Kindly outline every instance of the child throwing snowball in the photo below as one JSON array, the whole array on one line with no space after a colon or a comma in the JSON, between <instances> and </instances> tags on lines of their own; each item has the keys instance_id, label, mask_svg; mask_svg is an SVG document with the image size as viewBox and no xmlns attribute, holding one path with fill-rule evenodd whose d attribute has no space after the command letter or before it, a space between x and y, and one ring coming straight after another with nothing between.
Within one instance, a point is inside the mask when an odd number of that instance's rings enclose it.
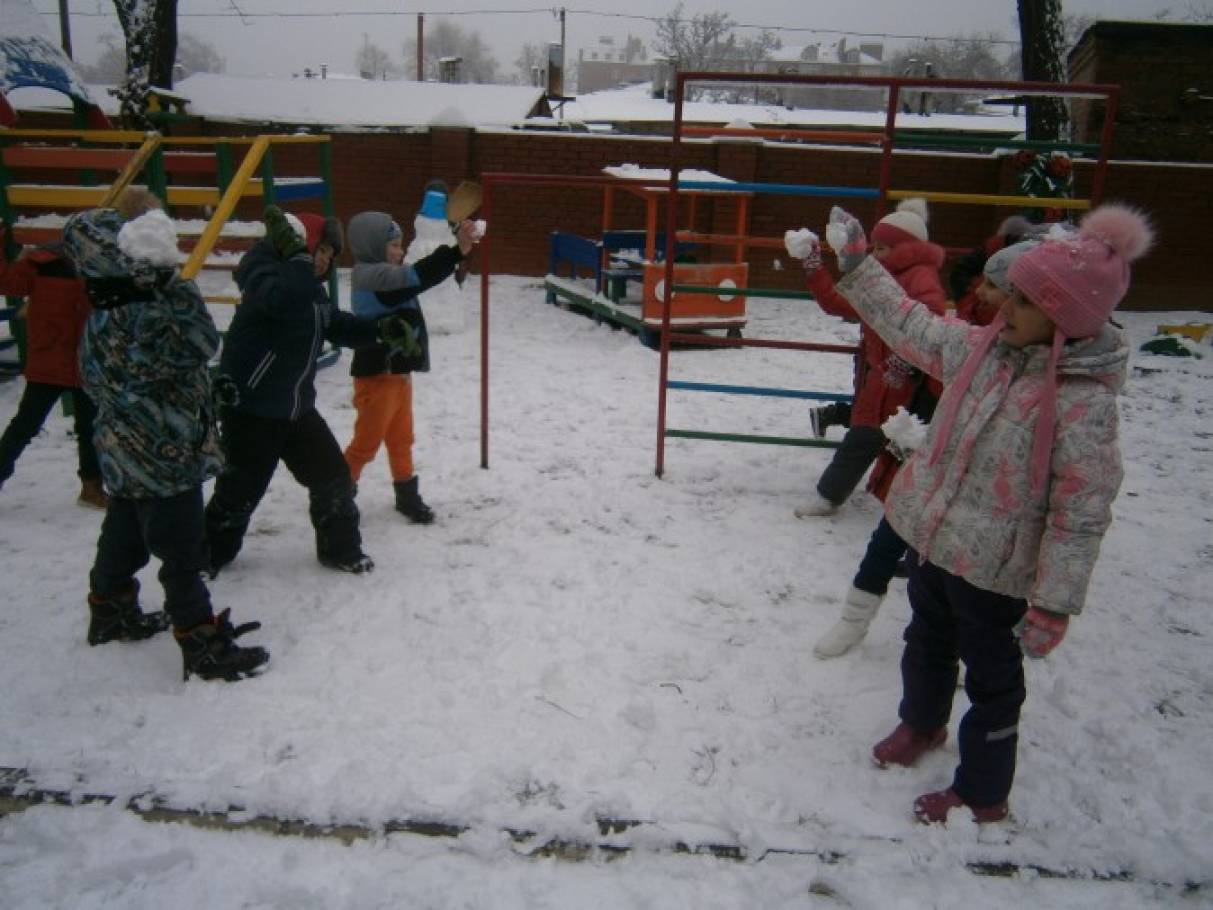
<instances>
[{"instance_id":1,"label":"child throwing snowball","mask_svg":"<svg viewBox=\"0 0 1213 910\"><path fill-rule=\"evenodd\" d=\"M833 658L846 653L863 640L887 592L889 584L909 547L883 516L871 537L850 588L845 596L843 609L838 620L814 645L814 654L821 659ZM914 414L900 408L880 428L890 442L878 459L869 490L883 502L899 466L920 446L925 427ZM1012 292L1007 276L1010 265L1018 256L1037 245L1035 241L1027 241L1002 249L986 260L982 281L975 292L991 315L989 322L1006 301Z\"/></svg>"},{"instance_id":2,"label":"child throwing snowball","mask_svg":"<svg viewBox=\"0 0 1213 910\"><path fill-rule=\"evenodd\" d=\"M1083 610L1090 578L1122 476L1116 396L1127 375L1128 349L1125 335L1109 318L1129 287L1129 264L1146 253L1153 234L1143 215L1119 205L1105 205L1089 213L1075 234L1045 241L1016 257L1006 272L1013 292L988 328L942 319L908 295L876 258L865 256L866 241L858 221L838 208L830 216L846 235L838 260L845 274L837 289L898 355L944 383L944 391L922 447L912 455L894 479L885 505L889 525L911 546L908 594L912 609L901 663L903 686L899 725L872 750L878 766L910 766L945 740L961 660L970 707L959 724L959 761L949 787L919 796L913 813L922 823L945 822L950 810L965 806L979 823L1005 818L1015 770L1020 710L1026 694L1022 656L1045 657L1063 640L1070 618ZM820 257L810 252L806 264L819 269Z\"/></svg>"},{"instance_id":3,"label":"child throwing snowball","mask_svg":"<svg viewBox=\"0 0 1213 910\"><path fill-rule=\"evenodd\" d=\"M397 511L416 524L430 524L435 515L421 497L411 452L414 440L411 373L429 371L428 333L417 295L449 278L484 233L484 222L462 221L454 231L454 242L440 247L412 265L404 265L403 234L398 224L387 213L370 211L356 214L349 223L349 240L355 260L352 276L352 305L355 315L376 317L394 313L407 319L412 328L412 349L392 349L383 343L357 349L350 369L354 382L354 403L357 413L353 437L345 450L345 458L355 484L365 466L374 459L381 445L386 445Z\"/></svg>"}]
</instances>

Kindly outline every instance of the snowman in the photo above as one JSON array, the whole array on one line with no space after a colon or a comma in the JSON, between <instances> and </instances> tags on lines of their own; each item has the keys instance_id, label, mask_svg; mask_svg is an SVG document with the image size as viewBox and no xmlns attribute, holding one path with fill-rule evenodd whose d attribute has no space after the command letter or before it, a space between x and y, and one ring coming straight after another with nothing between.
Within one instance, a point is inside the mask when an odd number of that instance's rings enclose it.
<instances>
[{"instance_id":1,"label":"snowman","mask_svg":"<svg viewBox=\"0 0 1213 910\"><path fill-rule=\"evenodd\" d=\"M439 189L427 189L421 208L414 220L414 237L406 251L404 263L411 265L443 246L455 243L453 231L446 218L446 194ZM418 298L424 308L427 329L431 335L463 333L468 327L468 306L461 287L453 275L421 294Z\"/></svg>"}]
</instances>

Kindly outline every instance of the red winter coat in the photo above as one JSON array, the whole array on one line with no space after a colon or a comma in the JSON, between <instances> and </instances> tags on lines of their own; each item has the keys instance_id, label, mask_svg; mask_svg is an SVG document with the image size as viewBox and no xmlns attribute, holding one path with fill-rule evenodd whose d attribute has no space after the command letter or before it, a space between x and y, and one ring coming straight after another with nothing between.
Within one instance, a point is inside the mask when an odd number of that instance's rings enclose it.
<instances>
[{"instance_id":1,"label":"red winter coat","mask_svg":"<svg viewBox=\"0 0 1213 910\"><path fill-rule=\"evenodd\" d=\"M852 408L851 425L878 427L901 406L907 405L918 385L901 367L903 363L866 324L862 324L855 373L855 396ZM921 302L936 314L943 314L946 306L946 295L938 273L945 259L945 251L934 243L914 241L900 244L890 250L882 263L912 299ZM809 289L825 312L851 321L861 321L857 313L835 288L833 278L822 268L809 277ZM932 390L937 397L941 389L936 387Z\"/></svg>"},{"instance_id":2,"label":"red winter coat","mask_svg":"<svg viewBox=\"0 0 1213 910\"><path fill-rule=\"evenodd\" d=\"M25 374L26 381L66 387L80 387L77 351L82 333L91 309L83 284L77 277L69 261L53 249L39 248L28 251L14 262L4 259L2 237L0 237L0 294L29 297L27 312L27 344Z\"/></svg>"},{"instance_id":3,"label":"red winter coat","mask_svg":"<svg viewBox=\"0 0 1213 910\"><path fill-rule=\"evenodd\" d=\"M851 416L851 426L878 427L900 407L908 406L920 384L925 381L927 389L937 400L943 388L935 379L918 374L892 352L879 336L864 323L846 299L838 293L829 274L823 268L810 276L808 284L818 303L828 313L852 321L861 321L860 344L855 366L855 394ZM910 298L921 302L936 314L944 314L947 300L939 271L945 259L944 248L928 242L914 241L899 244L886 254L882 264L904 289ZM884 450L878 458L867 485L867 490L882 501L901 463Z\"/></svg>"}]
</instances>

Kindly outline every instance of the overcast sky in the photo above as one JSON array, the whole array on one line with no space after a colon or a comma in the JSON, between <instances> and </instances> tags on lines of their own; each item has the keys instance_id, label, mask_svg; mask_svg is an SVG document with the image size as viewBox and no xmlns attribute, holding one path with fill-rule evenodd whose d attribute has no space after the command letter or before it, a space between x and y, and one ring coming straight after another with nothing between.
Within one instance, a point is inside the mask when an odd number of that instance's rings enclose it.
<instances>
[{"instance_id":1,"label":"overcast sky","mask_svg":"<svg viewBox=\"0 0 1213 910\"><path fill-rule=\"evenodd\" d=\"M355 54L366 36L402 63L403 40L415 36L419 11L425 13L427 25L443 17L478 33L495 54L503 74L511 74L523 43L559 42L561 25L552 8L497 0L449 0L433 4L402 4L386 0L179 0L179 29L211 43L226 60L226 72L235 75L286 75L327 63L330 72L355 73ZM749 0L744 4L710 0L684 0L686 14L728 10L737 24L775 28L786 46L838 40L839 34L887 36L889 46L904 43L904 36L944 36L996 32L1011 40L1017 35L1016 0L865 0L861 3L821 3L810 0ZM677 0L591 0L566 9L566 39L570 61L576 61L579 48L596 45L601 35L623 40L630 32L651 44L654 18L673 10ZM70 0L74 57L91 64L100 51L103 34L121 34L110 0ZM1065 4L1065 12L1106 18L1153 19L1163 9L1181 13L1186 7L1185 0L1074 0ZM48 25L57 33L58 21L54 0L34 0ZM512 12L487 13L493 8Z\"/></svg>"}]
</instances>

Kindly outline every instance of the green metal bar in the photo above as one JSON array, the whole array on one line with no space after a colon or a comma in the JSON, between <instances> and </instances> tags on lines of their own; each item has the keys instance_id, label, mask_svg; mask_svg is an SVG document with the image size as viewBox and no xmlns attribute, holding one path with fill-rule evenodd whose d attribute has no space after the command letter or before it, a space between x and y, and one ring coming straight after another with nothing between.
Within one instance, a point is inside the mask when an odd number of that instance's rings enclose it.
<instances>
[{"instance_id":1,"label":"green metal bar","mask_svg":"<svg viewBox=\"0 0 1213 910\"><path fill-rule=\"evenodd\" d=\"M221 196L226 193L232 181L235 170L233 162L231 146L226 143L221 143L215 149L218 187Z\"/></svg>"},{"instance_id":2,"label":"green metal bar","mask_svg":"<svg viewBox=\"0 0 1213 910\"><path fill-rule=\"evenodd\" d=\"M813 295L807 292L774 289L752 288L727 289L732 295L741 296L780 299L797 299L814 300ZM725 289L718 286L706 286L675 284L671 287L674 292L711 294L724 296Z\"/></svg>"},{"instance_id":3,"label":"green metal bar","mask_svg":"<svg viewBox=\"0 0 1213 910\"><path fill-rule=\"evenodd\" d=\"M981 136L973 134L929 135L906 131L898 131L894 133L894 141L937 147L977 146L991 148L1011 148L1045 150L1070 150L1085 153L1098 153L1101 147L1099 144L1065 142L1060 140L1020 140Z\"/></svg>"},{"instance_id":4,"label":"green metal bar","mask_svg":"<svg viewBox=\"0 0 1213 910\"><path fill-rule=\"evenodd\" d=\"M327 217L333 217L335 213L335 207L332 196L332 184L333 186L331 144L327 142L319 146L321 177L325 184L324 207L324 212Z\"/></svg>"},{"instance_id":5,"label":"green metal bar","mask_svg":"<svg viewBox=\"0 0 1213 910\"><path fill-rule=\"evenodd\" d=\"M263 203L267 206L272 205L276 203L273 180L273 172L272 147L267 146L264 156L261 163L261 171L263 186Z\"/></svg>"},{"instance_id":6,"label":"green metal bar","mask_svg":"<svg viewBox=\"0 0 1213 910\"><path fill-rule=\"evenodd\" d=\"M168 183L163 154L163 146L157 145L146 165L146 172L149 190L160 199L166 211L171 212L168 203Z\"/></svg>"},{"instance_id":7,"label":"green metal bar","mask_svg":"<svg viewBox=\"0 0 1213 910\"><path fill-rule=\"evenodd\" d=\"M664 435L668 437L705 440L805 447L830 448L838 448L839 442L813 438L788 437L686 430L667 428Z\"/></svg>"}]
</instances>

